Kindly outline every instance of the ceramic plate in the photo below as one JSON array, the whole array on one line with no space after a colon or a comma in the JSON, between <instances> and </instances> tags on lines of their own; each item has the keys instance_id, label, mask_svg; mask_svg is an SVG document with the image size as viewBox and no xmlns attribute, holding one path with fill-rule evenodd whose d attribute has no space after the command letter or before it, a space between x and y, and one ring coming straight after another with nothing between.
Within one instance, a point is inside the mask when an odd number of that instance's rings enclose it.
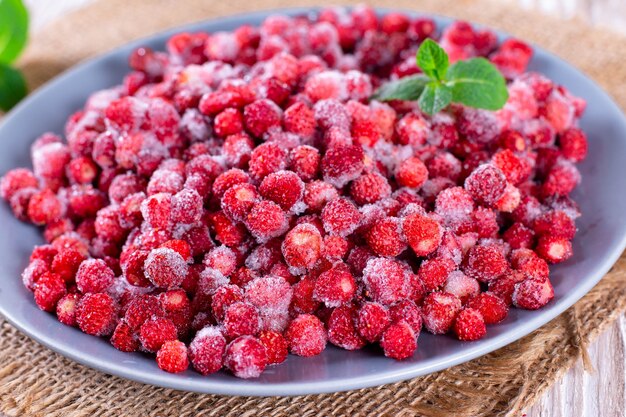
<instances>
[{"instance_id":1,"label":"ceramic plate","mask_svg":"<svg viewBox=\"0 0 626 417\"><path fill-rule=\"evenodd\" d=\"M231 395L291 395L340 391L390 383L437 371L478 357L510 343L533 331L566 310L592 288L618 259L626 244L626 177L624 167L626 163L626 122L618 106L592 81L579 71L541 48L536 48L530 68L540 72L587 100L588 107L580 124L589 136L589 156L579 167L584 179L573 195L584 215L576 222L579 230L573 243L575 255L568 261L552 268L555 299L540 311L512 310L505 322L490 327L486 337L478 342L464 343L447 336L433 336L424 331L419 339L419 348L413 358L401 362L388 359L373 349L350 352L329 346L321 355L311 358L291 356L284 364L270 368L258 379L242 380L222 372L205 377L191 370L181 374L170 374L159 370L153 357L116 351L106 340L93 337L59 323L53 315L40 311L35 304L31 293L21 284L20 273L26 265L32 247L43 242L38 229L15 220L7 204L0 204L0 312L11 323L33 339L68 358L110 374L150 384L182 390ZM141 45L163 50L166 38L179 31L208 31L231 30L243 24L259 24L270 12L234 16L182 27L132 43L75 67L52 81L25 100L4 119L0 128L0 174L14 167L29 165L29 146L36 137L45 131L61 132L68 116L83 105L90 93L119 84L127 70L127 57L132 50ZM312 11L304 9L279 10L286 14L302 14ZM439 25L447 25L451 19L434 17Z\"/></svg>"}]
</instances>

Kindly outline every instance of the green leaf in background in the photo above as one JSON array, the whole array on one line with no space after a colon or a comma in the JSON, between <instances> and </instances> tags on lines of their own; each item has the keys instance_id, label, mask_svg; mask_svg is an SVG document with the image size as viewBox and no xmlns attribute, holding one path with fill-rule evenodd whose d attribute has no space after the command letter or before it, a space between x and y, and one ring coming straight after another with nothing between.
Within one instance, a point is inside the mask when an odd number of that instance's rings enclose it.
<instances>
[{"instance_id":1,"label":"green leaf in background","mask_svg":"<svg viewBox=\"0 0 626 417\"><path fill-rule=\"evenodd\" d=\"M508 92L505 79L495 66L484 58L474 58L457 62L448 69L446 76L446 85L452 89L452 101L463 104L470 107L491 110L497 110L503 107L508 98Z\"/></svg>"},{"instance_id":2,"label":"green leaf in background","mask_svg":"<svg viewBox=\"0 0 626 417\"><path fill-rule=\"evenodd\" d=\"M419 75L409 76L393 81L386 83L379 88L371 98L381 101L400 100L413 101L419 98L426 85L430 81L427 76L420 74Z\"/></svg>"},{"instance_id":3,"label":"green leaf in background","mask_svg":"<svg viewBox=\"0 0 626 417\"><path fill-rule=\"evenodd\" d=\"M28 13L21 0L0 0L0 63L10 64L17 58L23 49L26 43L28 31Z\"/></svg>"},{"instance_id":4,"label":"green leaf in background","mask_svg":"<svg viewBox=\"0 0 626 417\"><path fill-rule=\"evenodd\" d=\"M7 111L23 98L27 93L27 88L24 79L19 71L1 63L0 66L0 110Z\"/></svg>"},{"instance_id":5,"label":"green leaf in background","mask_svg":"<svg viewBox=\"0 0 626 417\"><path fill-rule=\"evenodd\" d=\"M452 90L446 86L435 82L431 82L426 86L418 100L418 104L421 110L429 115L433 115L448 106L452 100Z\"/></svg>"},{"instance_id":6,"label":"green leaf in background","mask_svg":"<svg viewBox=\"0 0 626 417\"><path fill-rule=\"evenodd\" d=\"M416 56L417 64L426 75L436 80L441 81L445 75L449 65L449 59L447 54L436 42L431 39L426 39L420 46Z\"/></svg>"}]
</instances>

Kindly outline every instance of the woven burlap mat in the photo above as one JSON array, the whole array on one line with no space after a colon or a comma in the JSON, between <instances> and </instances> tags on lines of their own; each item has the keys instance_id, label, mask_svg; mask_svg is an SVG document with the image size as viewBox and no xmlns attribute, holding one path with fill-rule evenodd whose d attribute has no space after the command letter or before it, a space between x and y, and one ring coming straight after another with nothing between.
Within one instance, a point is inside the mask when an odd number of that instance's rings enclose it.
<instances>
[{"instance_id":1,"label":"woven burlap mat","mask_svg":"<svg viewBox=\"0 0 626 417\"><path fill-rule=\"evenodd\" d=\"M626 256L594 289L565 313L525 338L484 357L444 371L396 384L335 394L263 398L202 395L152 387L110 376L74 363L30 340L5 322L0 322L0 411L12 416L281 416L354 416L377 415L402 416L517 416L581 357L585 358L585 346L626 309ZM31 86L36 87L61 71L84 59L136 38L183 23L250 10L299 5L321 5L321 1L234 0L222 1L138 0L106 0L71 14L36 34L20 64ZM511 10L507 2L432 0L373 1L373 5L407 8L464 18L505 30L551 50L583 70L602 85L622 106L626 107L626 39L610 32L590 28L580 21L563 22L517 10Z\"/></svg>"}]
</instances>

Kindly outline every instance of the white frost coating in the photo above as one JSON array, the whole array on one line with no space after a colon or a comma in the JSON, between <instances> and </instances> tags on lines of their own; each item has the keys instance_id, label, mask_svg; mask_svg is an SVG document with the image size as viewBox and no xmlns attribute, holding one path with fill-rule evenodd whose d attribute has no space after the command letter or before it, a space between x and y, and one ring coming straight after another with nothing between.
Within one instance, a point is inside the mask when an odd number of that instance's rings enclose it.
<instances>
[{"instance_id":1,"label":"white frost coating","mask_svg":"<svg viewBox=\"0 0 626 417\"><path fill-rule=\"evenodd\" d=\"M154 290L154 286L141 287L135 286L129 283L124 275L115 278L112 285L108 288L107 293L115 300L119 303L123 295L129 293L134 296L138 295L147 294Z\"/></svg>"},{"instance_id":2,"label":"white frost coating","mask_svg":"<svg viewBox=\"0 0 626 417\"><path fill-rule=\"evenodd\" d=\"M182 117L180 124L181 128L187 135L191 141L200 141L208 138L212 133L210 125L205 121L205 117L196 109L187 109Z\"/></svg>"},{"instance_id":3,"label":"white frost coating","mask_svg":"<svg viewBox=\"0 0 626 417\"><path fill-rule=\"evenodd\" d=\"M21 275L24 286L29 289L33 289L35 282L35 273L40 272L46 271L48 268L46 262L40 259L33 259L24 270Z\"/></svg>"},{"instance_id":4,"label":"white frost coating","mask_svg":"<svg viewBox=\"0 0 626 417\"><path fill-rule=\"evenodd\" d=\"M254 378L260 376L264 369L263 364L259 363L254 356L250 354L250 348L249 344L260 345L256 338L247 335L239 337L230 343L226 350L226 362L231 371L238 377L243 379Z\"/></svg>"},{"instance_id":5,"label":"white frost coating","mask_svg":"<svg viewBox=\"0 0 626 417\"><path fill-rule=\"evenodd\" d=\"M289 311L277 311L267 310L260 313L261 326L260 329L261 331L265 330L269 330L278 332L282 333L287 327L289 323Z\"/></svg>"},{"instance_id":6,"label":"white frost coating","mask_svg":"<svg viewBox=\"0 0 626 417\"><path fill-rule=\"evenodd\" d=\"M501 252L504 257L508 257L511 251L511 248L509 244L503 240L499 238L483 238L478 241L478 245L483 246L490 246L497 249Z\"/></svg>"},{"instance_id":7,"label":"white frost coating","mask_svg":"<svg viewBox=\"0 0 626 417\"><path fill-rule=\"evenodd\" d=\"M470 194L463 188L458 186L445 189L438 194L435 203L435 213L441 216L446 225L454 228L456 226L462 222L469 220L470 216L474 209L474 201Z\"/></svg>"},{"instance_id":8,"label":"white frost coating","mask_svg":"<svg viewBox=\"0 0 626 417\"><path fill-rule=\"evenodd\" d=\"M204 294L211 295L217 290L222 287L229 284L230 282L229 278L225 277L219 270L213 268L207 267L201 273L199 277L198 284L198 291Z\"/></svg>"},{"instance_id":9,"label":"white frost coating","mask_svg":"<svg viewBox=\"0 0 626 417\"><path fill-rule=\"evenodd\" d=\"M170 288L179 286L189 271L189 267L181 255L173 249L167 248L157 248L151 250L144 264L144 270L149 280L157 286L159 286L155 279L160 274L163 269L172 276L173 275L172 285L169 285Z\"/></svg>"},{"instance_id":10,"label":"white frost coating","mask_svg":"<svg viewBox=\"0 0 626 417\"><path fill-rule=\"evenodd\" d=\"M121 97L122 95L122 86L118 86L108 89L98 91L90 95L86 103L85 108L88 110L92 110L98 112L103 111L113 101Z\"/></svg>"},{"instance_id":11,"label":"white frost coating","mask_svg":"<svg viewBox=\"0 0 626 417\"><path fill-rule=\"evenodd\" d=\"M406 206L398 213L398 217L406 217L412 214L426 215L426 212L424 208L420 205L416 203L411 203Z\"/></svg>"},{"instance_id":12,"label":"white frost coating","mask_svg":"<svg viewBox=\"0 0 626 417\"><path fill-rule=\"evenodd\" d=\"M214 337L223 337L221 329L217 326L206 326L198 331L190 345L197 344L199 340L209 337L213 338Z\"/></svg>"},{"instance_id":13,"label":"white frost coating","mask_svg":"<svg viewBox=\"0 0 626 417\"><path fill-rule=\"evenodd\" d=\"M240 50L240 47L235 34L231 32L216 32L206 41L206 52L210 59L225 61L235 61Z\"/></svg>"},{"instance_id":14,"label":"white frost coating","mask_svg":"<svg viewBox=\"0 0 626 417\"><path fill-rule=\"evenodd\" d=\"M152 175L147 187L147 193L150 195L162 192L174 193L179 191L183 188L184 182L184 178L177 172L165 169L157 169Z\"/></svg>"},{"instance_id":15,"label":"white frost coating","mask_svg":"<svg viewBox=\"0 0 626 417\"><path fill-rule=\"evenodd\" d=\"M468 298L478 294L480 291L480 285L476 279L468 277L461 271L453 271L448 276L444 287L444 291L454 295L459 298L462 299L466 297Z\"/></svg>"},{"instance_id":16,"label":"white frost coating","mask_svg":"<svg viewBox=\"0 0 626 417\"><path fill-rule=\"evenodd\" d=\"M363 271L362 280L370 294L370 297L375 301L388 305L402 298L405 298L410 291L410 280L412 272L407 265L394 259L382 258L370 258L367 262L366 266Z\"/></svg>"},{"instance_id":17,"label":"white frost coating","mask_svg":"<svg viewBox=\"0 0 626 417\"><path fill-rule=\"evenodd\" d=\"M365 152L370 158L383 164L390 173L396 172L398 165L403 161L413 156L414 152L410 145L406 145L402 146L393 144L387 141L380 140L375 143L374 148L364 147Z\"/></svg>"},{"instance_id":18,"label":"white frost coating","mask_svg":"<svg viewBox=\"0 0 626 417\"><path fill-rule=\"evenodd\" d=\"M193 224L185 224L181 223L177 224L174 225L172 231L172 237L175 239L180 239L187 233L191 230L195 228L203 225L201 221L197 223Z\"/></svg>"},{"instance_id":19,"label":"white frost coating","mask_svg":"<svg viewBox=\"0 0 626 417\"><path fill-rule=\"evenodd\" d=\"M69 151L68 146L60 142L52 142L54 143L49 143L37 148L32 154L33 172L38 177L54 177L57 173L53 170L57 169L53 165L49 163L50 155L55 155L64 153L69 156Z\"/></svg>"},{"instance_id":20,"label":"white frost coating","mask_svg":"<svg viewBox=\"0 0 626 417\"><path fill-rule=\"evenodd\" d=\"M289 283L280 277L273 276L257 277L245 286L245 299L258 308L261 315L268 314L272 315L287 312L291 302L293 291Z\"/></svg>"},{"instance_id":21,"label":"white frost coating","mask_svg":"<svg viewBox=\"0 0 626 417\"><path fill-rule=\"evenodd\" d=\"M167 193L158 193L150 196L141 203L140 210L143 217L148 224L152 223L151 219L149 206L150 202L155 200L159 202L158 206L162 204L167 200L171 200L171 194Z\"/></svg>"},{"instance_id":22,"label":"white frost coating","mask_svg":"<svg viewBox=\"0 0 626 417\"><path fill-rule=\"evenodd\" d=\"M203 259L203 264L207 267L213 267L213 266L217 260L220 263L224 263L224 261L233 266L232 270L236 267L237 261L235 252L230 248L224 245L220 246L212 249L206 253Z\"/></svg>"},{"instance_id":23,"label":"white frost coating","mask_svg":"<svg viewBox=\"0 0 626 417\"><path fill-rule=\"evenodd\" d=\"M343 101L349 99L346 81L346 76L341 72L333 70L329 70L327 71L323 71L313 75L308 80L305 90L312 87L321 85L325 87L325 89L331 86L335 89L331 97Z\"/></svg>"}]
</instances>

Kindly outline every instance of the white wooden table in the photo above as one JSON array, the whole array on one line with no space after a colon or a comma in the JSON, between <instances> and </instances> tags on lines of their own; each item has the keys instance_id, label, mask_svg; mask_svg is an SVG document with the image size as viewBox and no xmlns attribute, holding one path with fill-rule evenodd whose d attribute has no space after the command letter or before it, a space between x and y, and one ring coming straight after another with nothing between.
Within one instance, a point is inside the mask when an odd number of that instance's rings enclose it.
<instances>
[{"instance_id":1,"label":"white wooden table","mask_svg":"<svg viewBox=\"0 0 626 417\"><path fill-rule=\"evenodd\" d=\"M580 360L561 380L553 385L536 404L526 411L525 417L626 417L626 316L623 316L589 346L589 354L593 368L592 373L585 372ZM565 17L582 16L588 19L592 24L610 28L626 33L626 0L502 0L520 3L525 7L533 8ZM76 8L87 4L94 0L24 0L31 12L31 30L36 31L48 22Z\"/></svg>"}]
</instances>

